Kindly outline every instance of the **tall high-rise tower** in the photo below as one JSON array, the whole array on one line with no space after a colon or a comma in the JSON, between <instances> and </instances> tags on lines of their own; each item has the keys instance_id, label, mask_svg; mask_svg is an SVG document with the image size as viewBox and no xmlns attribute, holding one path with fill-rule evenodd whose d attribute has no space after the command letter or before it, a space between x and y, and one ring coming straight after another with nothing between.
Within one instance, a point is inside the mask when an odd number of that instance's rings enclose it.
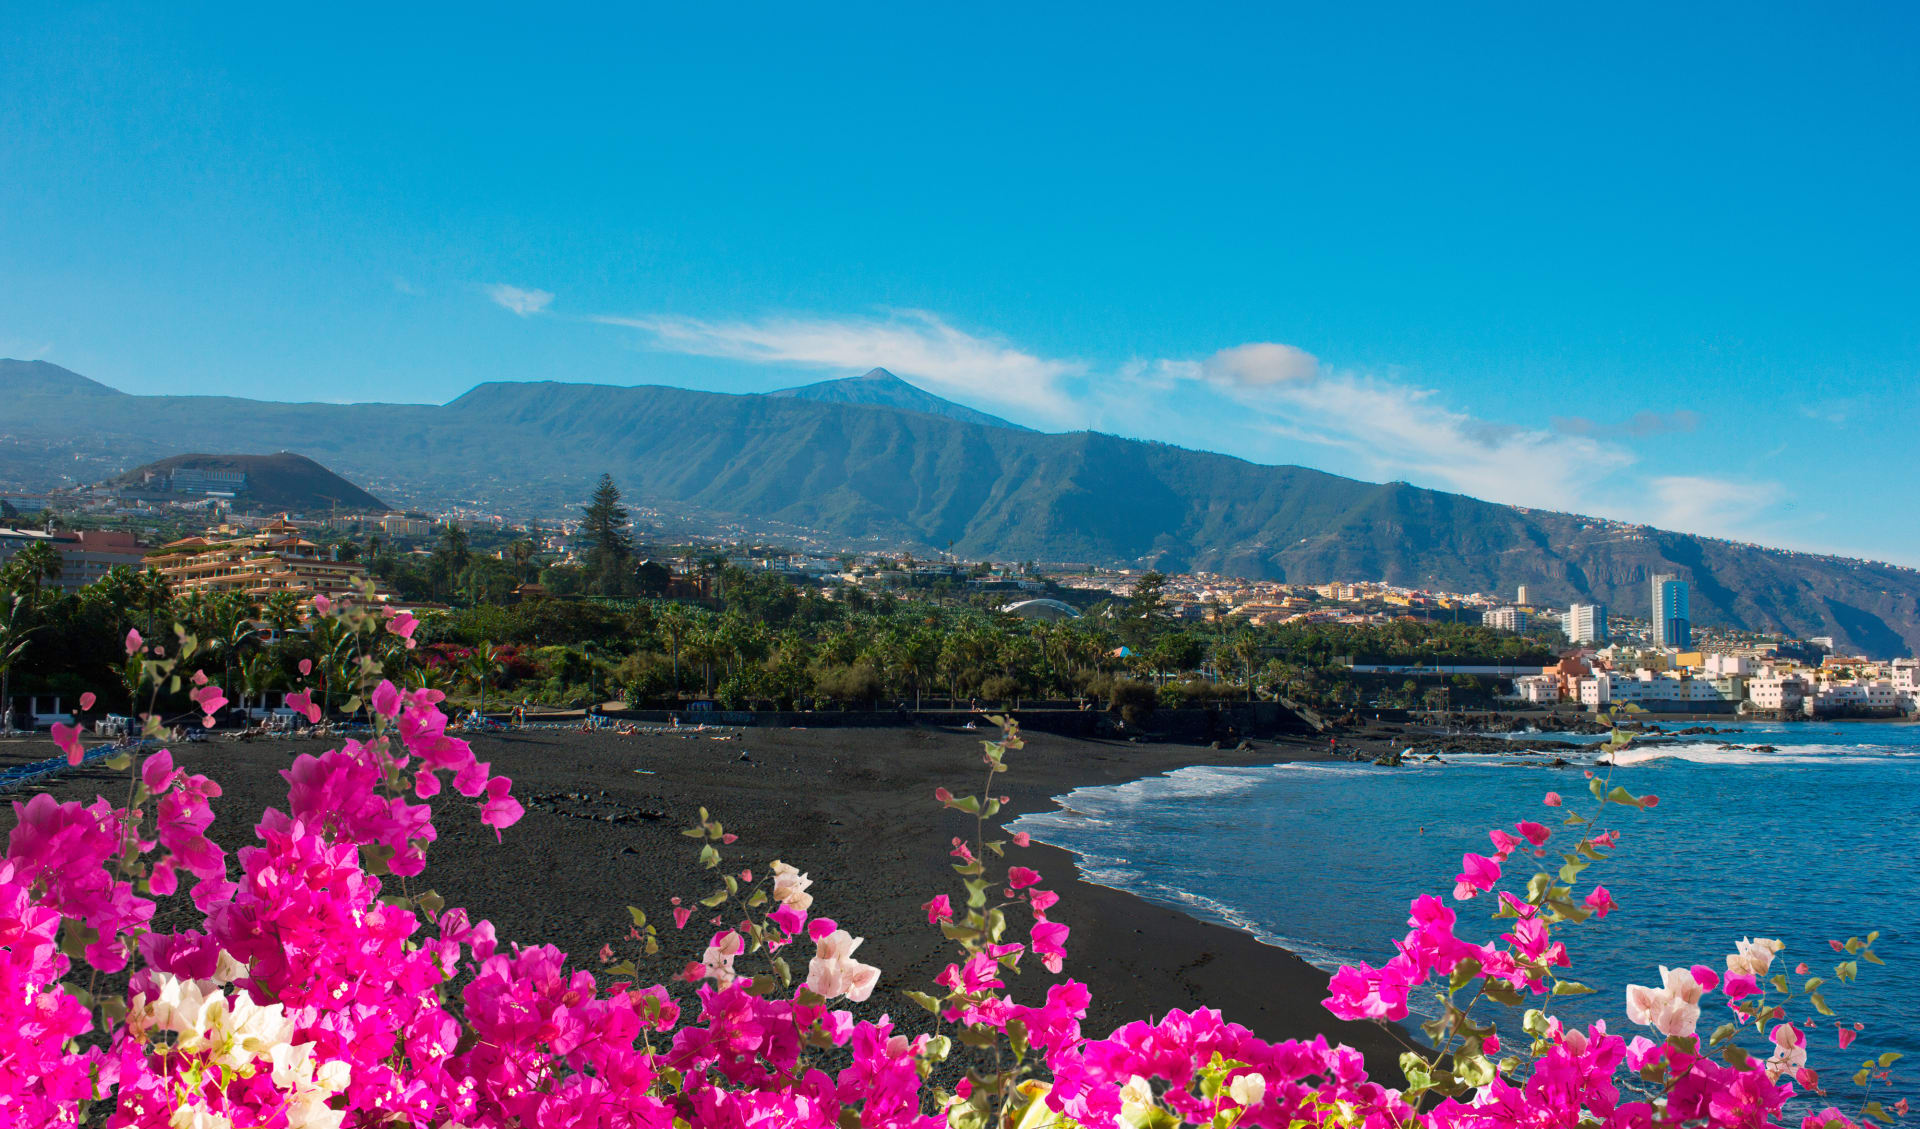
<instances>
[{"instance_id":1,"label":"tall high-rise tower","mask_svg":"<svg viewBox=\"0 0 1920 1129\"><path fill-rule=\"evenodd\" d=\"M1683 649L1691 646L1691 627L1688 584L1673 574L1656 574L1651 579L1651 622L1654 641L1659 645Z\"/></svg>"},{"instance_id":2,"label":"tall high-rise tower","mask_svg":"<svg viewBox=\"0 0 1920 1129\"><path fill-rule=\"evenodd\" d=\"M1606 605L1577 603L1572 605L1562 618L1563 629L1570 642L1575 644L1606 643L1609 638Z\"/></svg>"}]
</instances>

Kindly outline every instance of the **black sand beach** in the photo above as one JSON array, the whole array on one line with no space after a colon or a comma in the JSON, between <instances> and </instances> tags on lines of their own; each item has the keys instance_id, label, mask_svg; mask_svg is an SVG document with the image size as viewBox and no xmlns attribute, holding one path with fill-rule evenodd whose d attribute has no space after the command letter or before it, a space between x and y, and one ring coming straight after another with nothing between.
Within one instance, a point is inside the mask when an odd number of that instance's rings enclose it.
<instances>
[{"instance_id":1,"label":"black sand beach","mask_svg":"<svg viewBox=\"0 0 1920 1129\"><path fill-rule=\"evenodd\" d=\"M697 919L683 934L671 930L669 897L698 898L716 885L694 862L695 845L681 834L703 805L740 839L727 849L727 868L762 870L777 857L813 875L814 914L832 917L866 941L860 957L883 968L882 984L867 1008L917 1028L925 1015L898 991L925 988L953 955L920 906L935 893L960 894L947 854L952 836L971 833L971 819L941 810L931 797L936 785L969 792L983 776L979 742L991 729L734 729L681 736L531 731L473 738L477 754L511 779L528 815L499 842L457 795L436 800L440 837L414 890L429 888L497 925L502 941L555 944L590 969L605 942L629 957L627 905L638 906L663 927L666 952L641 966L648 979L666 979L699 953L709 932ZM1327 1037L1362 1049L1376 1077L1394 1078L1407 1037L1395 1027L1337 1022L1322 1007L1327 975L1286 951L1118 891L1077 880L1071 854L1040 844L1010 853L1063 895L1052 916L1072 927L1066 974L1089 984L1094 998L1086 1030L1102 1035L1124 1021L1208 1005L1269 1039ZM1327 756L1324 739L1258 743L1251 751L1080 739L1029 732L1001 786L1012 798L1003 818L1050 807L1052 797L1086 785L1122 782L1195 764L1250 765ZM298 754L330 747L312 740L214 741L176 749L177 761L222 783L214 835L231 851L251 842L251 826L265 805L284 806L283 768ZM121 776L92 768L59 777L49 788L59 798L89 799ZM1038 999L1048 978L1035 964L1015 982L1016 998ZM1372 755L1390 743L1341 740ZM22 741L0 747L10 761L27 752ZM9 807L0 812L0 831L13 824Z\"/></svg>"}]
</instances>

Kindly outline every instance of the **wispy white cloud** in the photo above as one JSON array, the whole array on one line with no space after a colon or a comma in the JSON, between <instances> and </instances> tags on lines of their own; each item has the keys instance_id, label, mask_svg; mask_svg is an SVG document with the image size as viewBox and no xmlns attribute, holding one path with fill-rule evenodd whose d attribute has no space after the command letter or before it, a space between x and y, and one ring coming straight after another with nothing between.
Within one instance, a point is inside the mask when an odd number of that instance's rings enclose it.
<instances>
[{"instance_id":1,"label":"wispy white cloud","mask_svg":"<svg viewBox=\"0 0 1920 1129\"><path fill-rule=\"evenodd\" d=\"M1570 508L1570 500L1591 498L1593 481L1632 464L1632 454L1599 441L1483 419L1445 404L1437 391L1378 376L1330 369L1299 348L1269 343L1256 343L1223 350L1199 363L1198 370L1252 415L1249 422L1272 435L1342 451L1376 477L1411 480L1474 495L1539 507Z\"/></svg>"},{"instance_id":2,"label":"wispy white cloud","mask_svg":"<svg viewBox=\"0 0 1920 1129\"><path fill-rule=\"evenodd\" d=\"M1037 412L1053 423L1075 417L1075 409L1063 387L1064 380L1087 372L1081 362L1043 358L996 339L969 333L926 311L901 310L880 317L847 319L787 317L717 321L662 315L595 318L601 322L645 331L650 347L670 352L769 364L852 371L881 367L942 394Z\"/></svg>"},{"instance_id":3,"label":"wispy white cloud","mask_svg":"<svg viewBox=\"0 0 1920 1129\"><path fill-rule=\"evenodd\" d=\"M544 312L554 299L554 294L543 290L525 288L503 283L497 283L486 286L485 291L490 299L498 305L522 317Z\"/></svg>"},{"instance_id":4,"label":"wispy white cloud","mask_svg":"<svg viewBox=\"0 0 1920 1129\"><path fill-rule=\"evenodd\" d=\"M1771 539L1753 531L1767 511L1781 500L1778 487L1770 483L1738 481L1695 475L1665 475L1652 478L1647 484L1656 510L1651 523L1667 528L1744 540Z\"/></svg>"},{"instance_id":5,"label":"wispy white cloud","mask_svg":"<svg viewBox=\"0 0 1920 1129\"><path fill-rule=\"evenodd\" d=\"M1604 424L1585 417L1553 417L1552 424L1556 430L1573 435L1641 438L1674 433L1690 433L1696 430L1701 420L1699 413L1684 408L1667 414L1645 411L1637 412L1625 421L1614 424Z\"/></svg>"}]
</instances>

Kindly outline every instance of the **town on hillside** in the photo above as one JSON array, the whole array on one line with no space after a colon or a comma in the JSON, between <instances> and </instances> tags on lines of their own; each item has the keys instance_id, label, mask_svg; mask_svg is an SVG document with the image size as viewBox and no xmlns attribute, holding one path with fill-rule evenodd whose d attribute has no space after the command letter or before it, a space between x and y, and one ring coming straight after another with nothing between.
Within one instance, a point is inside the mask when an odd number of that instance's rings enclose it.
<instances>
[{"instance_id":1,"label":"town on hillside","mask_svg":"<svg viewBox=\"0 0 1920 1129\"><path fill-rule=\"evenodd\" d=\"M1522 587L1509 596L1424 590L1360 579L1303 584L1038 562L967 561L887 549L781 544L746 537L666 540L664 514L626 508L610 478L584 507L525 522L474 510L263 510L244 505L245 473L177 467L168 482L130 475L80 508L20 510L0 530L0 577L37 603L61 596L112 603L150 628L166 618L232 640L238 674L243 653L292 652L316 596L416 614L450 677L477 650L500 649L500 670L469 688L565 709L600 704L762 706L926 696L941 689L947 702L1125 699L1130 679L1158 702L1270 697L1333 711L1399 709L1635 710L1688 715L1899 717L1920 712L1915 658L1855 654L1829 637L1798 639L1691 622L1688 580L1668 573L1647 578L1644 607L1549 606ZM9 701L16 722L45 724L66 716L80 672L38 665L31 644L11 663ZM931 658L906 659L846 640L856 619L905 634L931 624ZM280 710L286 679L260 672L249 687L256 711ZM695 647L660 624L677 607L716 634ZM966 659L949 654L970 632L993 639ZM699 651L697 677L682 667L683 650Z\"/></svg>"}]
</instances>

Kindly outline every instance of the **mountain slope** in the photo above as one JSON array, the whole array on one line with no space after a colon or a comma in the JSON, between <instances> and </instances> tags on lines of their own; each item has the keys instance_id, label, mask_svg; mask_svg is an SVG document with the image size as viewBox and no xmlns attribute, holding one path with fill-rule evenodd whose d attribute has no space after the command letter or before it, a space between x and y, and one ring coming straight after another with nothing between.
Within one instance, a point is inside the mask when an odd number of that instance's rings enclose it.
<instances>
[{"instance_id":1,"label":"mountain slope","mask_svg":"<svg viewBox=\"0 0 1920 1129\"><path fill-rule=\"evenodd\" d=\"M228 454L189 454L172 456L138 467L116 478L110 485L124 489L139 489L151 480L161 489L169 476L181 469L239 471L247 475L246 487L235 500L242 508L312 512L380 512L389 509L384 502L313 460L289 451L268 455Z\"/></svg>"},{"instance_id":2,"label":"mountain slope","mask_svg":"<svg viewBox=\"0 0 1920 1129\"><path fill-rule=\"evenodd\" d=\"M831 380L773 392L770 396L799 398L818 402L889 408L919 412L968 423L1026 431L1030 429L995 416L940 398L905 381L883 368L875 368L860 376Z\"/></svg>"},{"instance_id":3,"label":"mountain slope","mask_svg":"<svg viewBox=\"0 0 1920 1129\"><path fill-rule=\"evenodd\" d=\"M119 397L126 395L106 385L46 361L28 361L0 358L0 389L15 394L31 393L82 397L103 396Z\"/></svg>"},{"instance_id":4,"label":"mountain slope","mask_svg":"<svg viewBox=\"0 0 1920 1129\"><path fill-rule=\"evenodd\" d=\"M1920 645L1920 570L1774 550L1562 514L1524 510L1402 484L1368 484L1300 467L1259 465L1231 457L1090 433L1046 434L963 423L924 413L764 395L735 396L660 387L616 387L552 383L484 383L446 406L291 404L208 397L89 397L14 387L0 376L0 396L18 443L95 437L129 462L175 453L182 435L246 435L252 445L297 448L375 490L428 503L478 499L504 510L579 505L600 473L611 471L631 500L817 529L834 537L953 549L965 556L1195 569L1296 582L1365 579L1459 591L1510 592L1522 582L1547 602L1598 599L1619 614L1646 615L1650 574L1671 571L1691 580L1698 622L1830 635L1876 654L1907 653Z\"/></svg>"}]
</instances>

